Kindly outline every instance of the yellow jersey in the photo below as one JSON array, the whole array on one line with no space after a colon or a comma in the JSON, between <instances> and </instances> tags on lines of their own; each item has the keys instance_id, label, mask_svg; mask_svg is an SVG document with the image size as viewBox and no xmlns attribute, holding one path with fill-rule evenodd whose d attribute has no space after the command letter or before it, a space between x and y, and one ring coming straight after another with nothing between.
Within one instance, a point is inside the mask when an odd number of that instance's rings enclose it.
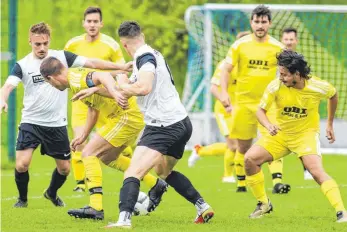
<instances>
[{"instance_id":1,"label":"yellow jersey","mask_svg":"<svg viewBox=\"0 0 347 232\"><path fill-rule=\"evenodd\" d=\"M81 100L84 104L97 110L102 112L102 116L110 119L115 117L119 114L125 111L117 103L114 99L101 96L97 94L93 94L93 95ZM72 93L75 94L81 90L89 88L87 85L86 80L88 73L94 72L99 70L84 68L70 68L68 71L68 80ZM141 114L141 113L136 103L136 97L132 97L128 99L129 107L128 109L138 109L138 113Z\"/></svg>"},{"instance_id":2,"label":"yellow jersey","mask_svg":"<svg viewBox=\"0 0 347 232\"><path fill-rule=\"evenodd\" d=\"M234 66L238 66L236 92L236 99L237 103L245 104L252 103L258 104L266 87L272 80L276 78L277 65L276 54L280 52L284 47L280 42L268 35L266 41L261 43L256 41L253 34L250 34L241 38L233 43L229 50L225 61Z\"/></svg>"},{"instance_id":3,"label":"yellow jersey","mask_svg":"<svg viewBox=\"0 0 347 232\"><path fill-rule=\"evenodd\" d=\"M118 43L111 37L104 34L100 33L99 37L95 41L91 42L86 40L86 34L81 35L73 38L67 42L64 49L73 53L83 56L91 58L98 58L104 60L111 61L117 63L125 63L122 51Z\"/></svg>"},{"instance_id":4,"label":"yellow jersey","mask_svg":"<svg viewBox=\"0 0 347 232\"><path fill-rule=\"evenodd\" d=\"M228 91L231 101L231 105L233 105L236 103L235 96L236 83L237 65L232 71L230 74L230 78L228 86ZM222 66L224 61L220 61L217 66L214 73L212 78L211 79L211 83L218 86L219 87L219 91L221 91L220 78L221 80L221 66ZM216 100L214 109L218 112L223 112L225 111L224 107L221 103L220 101Z\"/></svg>"},{"instance_id":5,"label":"yellow jersey","mask_svg":"<svg viewBox=\"0 0 347 232\"><path fill-rule=\"evenodd\" d=\"M281 130L285 134L295 134L310 131L319 132L320 127L319 122L319 105L321 100L333 97L336 93L336 89L329 83L316 77L311 77L309 80L305 80L305 87L302 89L298 89L286 86L278 79L272 81L266 89L260 103L260 107L268 111L272 104L274 104L274 109L276 113L276 121Z\"/></svg>"}]
</instances>

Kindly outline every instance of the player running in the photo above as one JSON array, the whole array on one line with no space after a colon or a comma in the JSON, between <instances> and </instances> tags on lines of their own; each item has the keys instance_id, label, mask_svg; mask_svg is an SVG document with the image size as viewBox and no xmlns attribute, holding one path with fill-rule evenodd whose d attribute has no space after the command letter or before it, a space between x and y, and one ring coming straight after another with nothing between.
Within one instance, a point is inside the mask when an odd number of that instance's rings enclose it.
<instances>
[{"instance_id":1,"label":"player running","mask_svg":"<svg viewBox=\"0 0 347 232\"><path fill-rule=\"evenodd\" d=\"M245 167L247 176L247 180L253 194L258 201L257 207L251 215L250 213L250 218L257 218L271 212L273 209L272 205L266 194L264 184L264 176L260 166L264 163L279 159L293 152L299 156L304 165L309 171L320 186L322 191L336 211L337 218L337 222L347 222L347 213L342 200L338 186L334 180L327 174L323 168L320 149L319 134L320 127L319 122L319 104L322 99L329 99L328 110L328 117L326 131L326 137L332 144L335 140L333 122L337 106L337 93L335 89L332 85L325 81L315 78L310 75L310 68L302 55L290 50L285 50L277 56L277 63L279 67L279 72L280 78L272 81L267 87L261 100L257 113L257 117L262 126L268 130L268 135L262 137L251 148L246 154L245 159ZM265 113L274 105L276 114L275 123L268 118Z\"/></svg>"}]
</instances>

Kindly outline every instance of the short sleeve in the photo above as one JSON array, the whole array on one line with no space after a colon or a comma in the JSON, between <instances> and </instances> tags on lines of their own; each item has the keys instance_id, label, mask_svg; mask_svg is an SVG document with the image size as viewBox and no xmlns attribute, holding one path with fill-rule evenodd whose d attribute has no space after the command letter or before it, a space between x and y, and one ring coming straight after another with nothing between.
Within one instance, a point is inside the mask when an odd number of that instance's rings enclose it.
<instances>
[{"instance_id":1,"label":"short sleeve","mask_svg":"<svg viewBox=\"0 0 347 232\"><path fill-rule=\"evenodd\" d=\"M268 85L264 92L260 102L259 107L267 111L269 110L271 106L275 99L277 92L279 88L279 84L278 80L274 80Z\"/></svg>"},{"instance_id":2,"label":"short sleeve","mask_svg":"<svg viewBox=\"0 0 347 232\"><path fill-rule=\"evenodd\" d=\"M15 64L11 71L10 76L15 76L19 78L20 79L22 79L23 75L21 67L18 63L15 63Z\"/></svg>"},{"instance_id":3,"label":"short sleeve","mask_svg":"<svg viewBox=\"0 0 347 232\"><path fill-rule=\"evenodd\" d=\"M234 43L229 49L227 55L225 59L226 62L234 66L238 64L239 58L239 48L238 44Z\"/></svg>"},{"instance_id":4,"label":"short sleeve","mask_svg":"<svg viewBox=\"0 0 347 232\"><path fill-rule=\"evenodd\" d=\"M78 56L79 55L77 55L73 53L68 51L64 51L65 59L66 57L67 64L69 68L72 67L73 64Z\"/></svg>"},{"instance_id":5,"label":"short sleeve","mask_svg":"<svg viewBox=\"0 0 347 232\"><path fill-rule=\"evenodd\" d=\"M336 90L334 86L327 82L326 83L328 84L327 89L326 96L325 94L326 98L330 98L334 96L336 94Z\"/></svg>"},{"instance_id":6,"label":"short sleeve","mask_svg":"<svg viewBox=\"0 0 347 232\"><path fill-rule=\"evenodd\" d=\"M139 71L140 69L144 64L149 63L153 64L156 69L157 65L156 59L152 53L144 53L144 54L136 58L136 66Z\"/></svg>"}]
</instances>

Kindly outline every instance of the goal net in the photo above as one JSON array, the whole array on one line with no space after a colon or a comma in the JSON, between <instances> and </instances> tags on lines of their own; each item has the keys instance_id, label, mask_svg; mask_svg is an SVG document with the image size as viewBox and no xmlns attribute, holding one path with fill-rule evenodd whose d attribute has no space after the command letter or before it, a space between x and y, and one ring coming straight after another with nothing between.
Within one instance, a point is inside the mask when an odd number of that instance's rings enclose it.
<instances>
[{"instance_id":1,"label":"goal net","mask_svg":"<svg viewBox=\"0 0 347 232\"><path fill-rule=\"evenodd\" d=\"M213 114L213 99L210 92L210 79L218 62L224 59L231 44L236 40L236 36L239 32L251 30L249 24L251 12L257 5L249 4L206 4L202 6L191 6L186 10L185 19L189 37L188 70L183 95L183 101L193 122L194 132L189 144L190 146L197 143L208 144L218 141L223 141L215 122ZM347 6L301 5L266 5L272 10L272 25L269 31L270 35L279 40L283 29L289 27L297 28L299 43L296 50L303 54L310 64L313 74L332 83L337 89L339 96L339 101L335 122L336 142L331 146L325 138L326 101L321 102L320 108L321 122L321 142L325 152L332 153L342 153L347 154L347 58Z\"/></svg>"}]
</instances>

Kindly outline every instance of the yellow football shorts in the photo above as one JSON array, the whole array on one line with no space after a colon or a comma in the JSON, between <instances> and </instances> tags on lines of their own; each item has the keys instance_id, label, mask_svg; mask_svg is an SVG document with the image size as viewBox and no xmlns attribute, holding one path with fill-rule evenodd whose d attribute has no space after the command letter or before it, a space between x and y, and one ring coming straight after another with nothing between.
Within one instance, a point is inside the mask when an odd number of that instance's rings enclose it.
<instances>
[{"instance_id":1,"label":"yellow football shorts","mask_svg":"<svg viewBox=\"0 0 347 232\"><path fill-rule=\"evenodd\" d=\"M101 127L97 131L97 135L98 134L107 141L115 147L120 147L124 145L129 146L133 145L137 138L139 134L145 126L143 116L136 106L136 109L129 109L119 114L112 118L107 118L106 123Z\"/></svg>"},{"instance_id":2,"label":"yellow football shorts","mask_svg":"<svg viewBox=\"0 0 347 232\"><path fill-rule=\"evenodd\" d=\"M304 132L296 134L286 135L280 131L277 135L273 136L270 135L262 136L255 144L263 147L272 155L274 160L279 159L291 153L291 152L296 153L299 157L307 155L321 155L320 147L319 134L318 132L312 131Z\"/></svg>"},{"instance_id":3,"label":"yellow football shorts","mask_svg":"<svg viewBox=\"0 0 347 232\"><path fill-rule=\"evenodd\" d=\"M233 108L232 124L231 122L234 139L235 138L242 140L247 140L252 139L257 137L257 128L258 122L256 116L256 112L258 108L258 104L236 104Z\"/></svg>"}]
</instances>

